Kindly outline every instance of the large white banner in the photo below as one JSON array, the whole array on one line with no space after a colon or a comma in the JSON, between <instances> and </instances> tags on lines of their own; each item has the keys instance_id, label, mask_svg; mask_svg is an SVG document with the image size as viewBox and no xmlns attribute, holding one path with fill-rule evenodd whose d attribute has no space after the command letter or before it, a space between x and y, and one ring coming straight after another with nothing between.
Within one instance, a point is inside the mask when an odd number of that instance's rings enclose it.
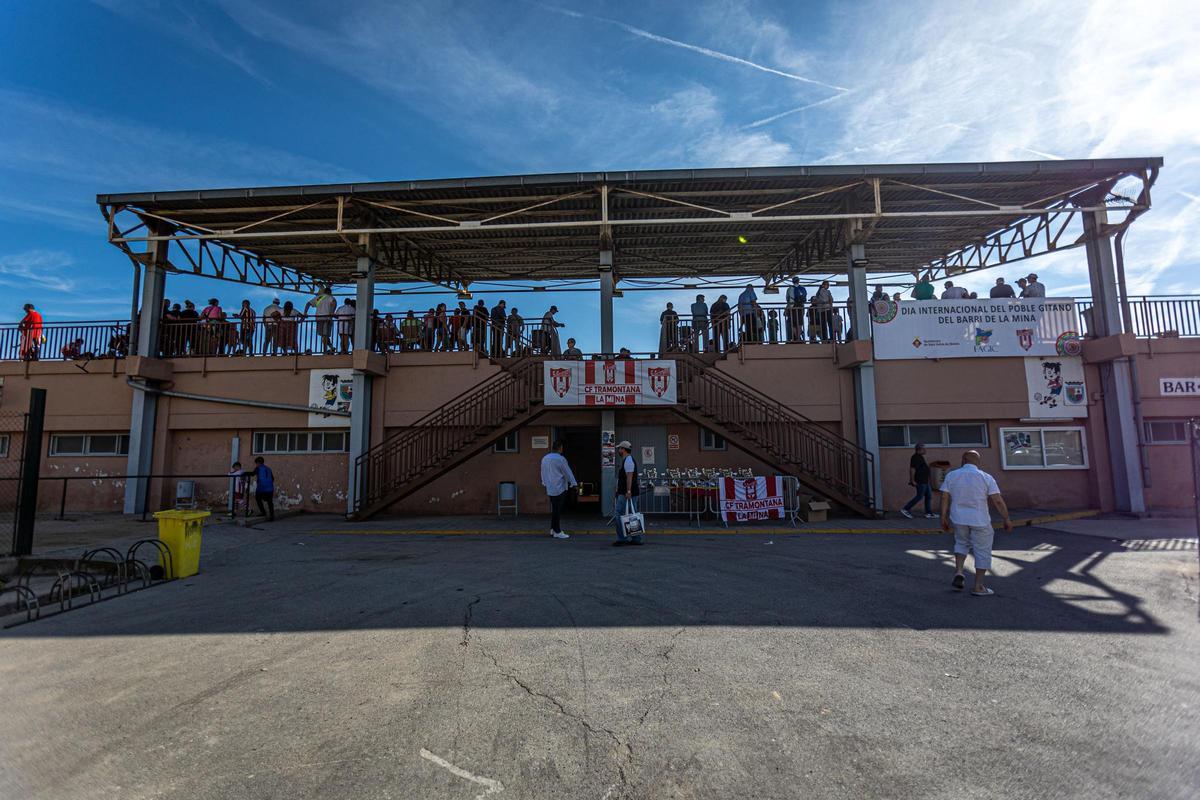
<instances>
[{"instance_id":1,"label":"large white banner","mask_svg":"<svg viewBox=\"0 0 1200 800\"><path fill-rule=\"evenodd\" d=\"M544 401L546 405L599 406L634 405L663 405L676 403L676 363L669 360L626 360L544 361Z\"/></svg>"},{"instance_id":2,"label":"large white banner","mask_svg":"<svg viewBox=\"0 0 1200 800\"><path fill-rule=\"evenodd\" d=\"M353 397L353 369L315 369L310 371L309 400L308 405L316 412L331 410L350 412ZM309 427L349 427L350 417L325 413L309 413Z\"/></svg>"},{"instance_id":3,"label":"large white banner","mask_svg":"<svg viewBox=\"0 0 1200 800\"><path fill-rule=\"evenodd\" d=\"M1074 302L1071 298L1030 298L1026 299L1004 299L903 301L879 300L871 304L875 358L880 360L973 357L1076 356L1082 353L1078 319Z\"/></svg>"},{"instance_id":4,"label":"large white banner","mask_svg":"<svg viewBox=\"0 0 1200 800\"><path fill-rule=\"evenodd\" d=\"M1024 359L1030 418L1087 417L1087 396L1082 359L1076 355Z\"/></svg>"}]
</instances>

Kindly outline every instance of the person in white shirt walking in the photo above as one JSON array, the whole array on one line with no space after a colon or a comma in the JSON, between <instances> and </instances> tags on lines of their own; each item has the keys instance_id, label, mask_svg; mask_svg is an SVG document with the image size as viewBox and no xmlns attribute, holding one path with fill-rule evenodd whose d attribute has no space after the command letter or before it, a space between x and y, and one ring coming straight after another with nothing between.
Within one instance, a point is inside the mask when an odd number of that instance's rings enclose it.
<instances>
[{"instance_id":1,"label":"person in white shirt walking","mask_svg":"<svg viewBox=\"0 0 1200 800\"><path fill-rule=\"evenodd\" d=\"M556 440L551 452L544 456L541 462L541 481L546 489L551 506L550 536L557 539L566 539L570 536L561 529L561 514L567 498L568 490L572 487L577 487L578 483L563 453L564 445L561 440Z\"/></svg>"},{"instance_id":2,"label":"person in white shirt walking","mask_svg":"<svg viewBox=\"0 0 1200 800\"><path fill-rule=\"evenodd\" d=\"M989 499L1002 517L1004 529L1011 532L1012 526L1008 510L995 480L991 475L979 469L981 457L977 451L969 450L963 454L961 467L948 473L941 485L941 528L948 533L953 525L955 540L954 550L956 570L952 586L959 591L965 587L964 568L967 553L974 555L975 579L971 594L975 596L990 596L995 592L984 585L984 577L991 565L993 533L988 505Z\"/></svg>"}]
</instances>

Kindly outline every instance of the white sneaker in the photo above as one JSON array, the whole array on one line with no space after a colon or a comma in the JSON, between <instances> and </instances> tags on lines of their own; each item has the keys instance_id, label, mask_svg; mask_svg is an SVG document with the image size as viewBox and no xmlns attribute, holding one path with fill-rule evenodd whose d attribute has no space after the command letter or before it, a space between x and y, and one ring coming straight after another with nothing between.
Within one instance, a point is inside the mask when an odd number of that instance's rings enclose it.
<instances>
[{"instance_id":1,"label":"white sneaker","mask_svg":"<svg viewBox=\"0 0 1200 800\"><path fill-rule=\"evenodd\" d=\"M908 510L902 509L898 512L906 518L911 519L914 517Z\"/></svg>"},{"instance_id":2,"label":"white sneaker","mask_svg":"<svg viewBox=\"0 0 1200 800\"><path fill-rule=\"evenodd\" d=\"M925 518L928 519L937 519L939 515L931 513L927 513L929 514L925 514Z\"/></svg>"},{"instance_id":3,"label":"white sneaker","mask_svg":"<svg viewBox=\"0 0 1200 800\"><path fill-rule=\"evenodd\" d=\"M566 539L570 538L568 534L561 531L557 532L551 531L551 536L556 539Z\"/></svg>"}]
</instances>

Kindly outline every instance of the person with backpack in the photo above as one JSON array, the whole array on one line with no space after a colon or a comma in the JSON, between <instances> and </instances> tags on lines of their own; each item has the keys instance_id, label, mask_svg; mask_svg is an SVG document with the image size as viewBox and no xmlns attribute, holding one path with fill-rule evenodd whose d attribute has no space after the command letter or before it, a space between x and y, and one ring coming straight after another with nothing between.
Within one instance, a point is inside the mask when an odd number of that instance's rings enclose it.
<instances>
[{"instance_id":1,"label":"person with backpack","mask_svg":"<svg viewBox=\"0 0 1200 800\"><path fill-rule=\"evenodd\" d=\"M614 514L617 539L612 546L635 545L642 545L642 536L640 532L628 536L622 521L623 516L637 513L637 500L639 489L636 463L632 456L632 444L626 439L617 444L617 482L614 506Z\"/></svg>"},{"instance_id":2,"label":"person with backpack","mask_svg":"<svg viewBox=\"0 0 1200 800\"><path fill-rule=\"evenodd\" d=\"M255 458L255 466L253 470L246 474L255 477L255 500L260 513L267 517L269 521L273 522L275 518L275 512L273 503L274 485L273 472L265 463L265 459L260 456Z\"/></svg>"}]
</instances>

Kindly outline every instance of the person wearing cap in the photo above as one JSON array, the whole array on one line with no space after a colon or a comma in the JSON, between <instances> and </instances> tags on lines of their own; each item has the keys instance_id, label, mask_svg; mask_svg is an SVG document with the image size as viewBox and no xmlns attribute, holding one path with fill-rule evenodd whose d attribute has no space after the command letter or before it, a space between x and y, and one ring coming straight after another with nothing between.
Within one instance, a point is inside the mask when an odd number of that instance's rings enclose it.
<instances>
[{"instance_id":1,"label":"person wearing cap","mask_svg":"<svg viewBox=\"0 0 1200 800\"><path fill-rule=\"evenodd\" d=\"M614 506L614 516L617 539L612 546L619 546L629 544L642 545L642 535L626 537L620 518L627 514L636 513L639 489L636 463L632 456L632 444L626 439L617 444L617 482Z\"/></svg>"},{"instance_id":2,"label":"person wearing cap","mask_svg":"<svg viewBox=\"0 0 1200 800\"><path fill-rule=\"evenodd\" d=\"M1031 273L1027 278L1027 284L1024 297L1036 297L1043 298L1047 295L1044 285L1039 282L1037 274Z\"/></svg>"},{"instance_id":3,"label":"person wearing cap","mask_svg":"<svg viewBox=\"0 0 1200 800\"><path fill-rule=\"evenodd\" d=\"M1019 298L1026 298L1030 296L1028 293L1028 282L1026 278L1020 278L1016 281L1019 288L1018 295Z\"/></svg>"},{"instance_id":4,"label":"person wearing cap","mask_svg":"<svg viewBox=\"0 0 1200 800\"><path fill-rule=\"evenodd\" d=\"M549 350L551 355L557 356L561 355L561 347L557 328L566 326L556 321L553 316L558 312L557 306L552 304L542 319L542 329L544 345Z\"/></svg>"},{"instance_id":5,"label":"person wearing cap","mask_svg":"<svg viewBox=\"0 0 1200 800\"><path fill-rule=\"evenodd\" d=\"M946 281L944 285L944 290L941 295L941 299L967 299L969 295L968 291L963 287L956 286L952 281Z\"/></svg>"},{"instance_id":6,"label":"person wearing cap","mask_svg":"<svg viewBox=\"0 0 1200 800\"><path fill-rule=\"evenodd\" d=\"M807 301L807 288L801 285L799 276L792 276L792 286L788 288L786 296L785 334L788 342L799 342L804 340L804 324L805 312L804 307Z\"/></svg>"}]
</instances>

